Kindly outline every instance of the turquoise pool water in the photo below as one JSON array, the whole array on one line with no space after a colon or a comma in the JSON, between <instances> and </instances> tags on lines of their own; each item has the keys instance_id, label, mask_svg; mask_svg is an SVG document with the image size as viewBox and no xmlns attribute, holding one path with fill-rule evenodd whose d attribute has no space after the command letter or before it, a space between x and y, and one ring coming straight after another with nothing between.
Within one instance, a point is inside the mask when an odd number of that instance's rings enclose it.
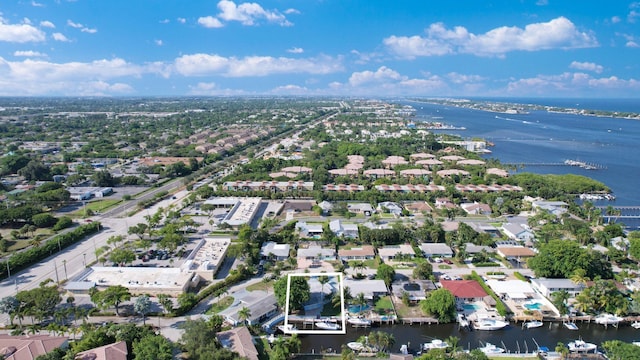
<instances>
[{"instance_id":1,"label":"turquoise pool water","mask_svg":"<svg viewBox=\"0 0 640 360\"><path fill-rule=\"evenodd\" d=\"M463 304L463 309L466 310L472 310L470 311L478 310L479 308L479 306L474 304Z\"/></svg>"},{"instance_id":2,"label":"turquoise pool water","mask_svg":"<svg viewBox=\"0 0 640 360\"><path fill-rule=\"evenodd\" d=\"M523 305L526 309L531 310L537 310L541 309L543 305L541 303L535 302L533 303L526 303Z\"/></svg>"},{"instance_id":3,"label":"turquoise pool water","mask_svg":"<svg viewBox=\"0 0 640 360\"><path fill-rule=\"evenodd\" d=\"M370 309L370 306L368 305L350 305L348 308L348 312L351 313L358 313L366 311Z\"/></svg>"}]
</instances>

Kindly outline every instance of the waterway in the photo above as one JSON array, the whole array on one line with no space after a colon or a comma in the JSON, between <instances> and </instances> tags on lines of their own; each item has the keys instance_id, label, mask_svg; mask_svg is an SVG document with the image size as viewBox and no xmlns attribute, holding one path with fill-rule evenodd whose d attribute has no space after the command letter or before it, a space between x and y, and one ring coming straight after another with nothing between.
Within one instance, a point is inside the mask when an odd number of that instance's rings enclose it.
<instances>
[{"instance_id":1,"label":"waterway","mask_svg":"<svg viewBox=\"0 0 640 360\"><path fill-rule=\"evenodd\" d=\"M544 174L576 174L590 177L602 182L611 188L616 198L614 202L596 201L598 206L640 206L640 192L638 188L640 169L638 142L640 138L640 121L537 111L526 114L503 114L455 107L414 102L404 102L417 109L416 118L426 121L436 121L467 129L460 131L443 131L457 134L467 139L482 138L495 144L486 158L497 158L503 163L521 164L526 163L561 163L568 159L577 160L600 165L607 169L591 170L567 166L524 166L513 172L523 171ZM398 352L401 344L409 344L410 349L417 350L421 343L428 342L435 338L444 339L450 336L460 337L460 345L467 349L479 347L485 342L490 342L498 346L504 346L511 352L523 352L536 349L533 339L540 345L553 349L558 342L567 343L580 337L589 342L600 344L607 340L617 339L629 342L640 340L640 331L626 325L608 329L593 323L578 324L579 331L569 331L558 323L546 323L542 328L526 330L517 325L512 325L505 329L497 331L459 331L456 324L432 325L386 325L372 329L392 333L397 341L391 351ZM306 335L302 337L302 352L315 353L332 349L339 352L342 345L369 333L370 329L355 329L349 328L346 335ZM590 106L588 101L573 100L562 102L557 100L549 103L539 100L517 99L521 103L533 103L556 106L577 107L596 109L640 112L640 103L628 100L594 102L594 106ZM630 220L624 220L632 227L640 225Z\"/></svg>"},{"instance_id":2,"label":"waterway","mask_svg":"<svg viewBox=\"0 0 640 360\"><path fill-rule=\"evenodd\" d=\"M340 352L341 346L373 331L383 331L393 334L395 342L391 352L399 352L400 346L406 343L413 352L418 350L421 344L437 339L443 340L450 336L457 336L460 340L459 345L465 349L471 349L483 346L486 341L503 348L513 353L530 351L535 351L537 342L540 346L545 346L553 350L558 342L565 344L579 338L599 345L606 340L620 340L628 342L640 340L640 331L624 324L617 327L606 327L593 323L578 323L579 331L566 330L560 323L546 323L543 327L535 329L524 329L518 324L512 324L505 329L494 331L477 331L459 330L457 324L427 325L385 325L368 329L359 329L349 328L346 335L305 335L301 337L303 353L317 353L332 349Z\"/></svg>"},{"instance_id":3,"label":"waterway","mask_svg":"<svg viewBox=\"0 0 640 360\"><path fill-rule=\"evenodd\" d=\"M417 109L416 118L426 121L436 121L467 129L460 131L446 131L459 135L465 139L482 138L495 144L486 158L495 158L506 164L525 164L562 163L568 159L601 165L603 169L589 170L574 166L520 166L511 172L529 172L543 174L576 174L590 177L602 182L610 188L616 197L616 201L595 201L594 204L600 206L640 206L640 192L637 187L640 176L640 161L638 160L640 132L640 121L626 119L586 116L563 113L551 113L544 111L533 111L527 114L506 114L448 106L414 102L405 102ZM640 111L639 103L621 100L613 104L624 104L625 111ZM632 228L640 228L640 220L624 219L625 224ZM583 102L575 99L574 106ZM523 103L528 101L519 99Z\"/></svg>"}]
</instances>

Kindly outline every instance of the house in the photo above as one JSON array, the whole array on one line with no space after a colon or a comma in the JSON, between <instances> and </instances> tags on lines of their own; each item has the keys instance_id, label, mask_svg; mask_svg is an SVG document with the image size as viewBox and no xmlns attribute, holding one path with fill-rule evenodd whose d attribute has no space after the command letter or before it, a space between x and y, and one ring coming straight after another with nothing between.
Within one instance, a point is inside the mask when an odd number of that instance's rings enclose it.
<instances>
[{"instance_id":1,"label":"house","mask_svg":"<svg viewBox=\"0 0 640 360\"><path fill-rule=\"evenodd\" d=\"M551 294L555 292L564 290L568 292L572 298L577 295L585 288L583 284L578 284L569 279L562 279L540 278L536 278L531 280L531 286L537 291L546 297L550 299Z\"/></svg>"},{"instance_id":2,"label":"house","mask_svg":"<svg viewBox=\"0 0 640 360\"><path fill-rule=\"evenodd\" d=\"M314 201L298 200L286 200L283 205L283 211L288 212L300 213L303 212L311 212L315 203Z\"/></svg>"},{"instance_id":3,"label":"house","mask_svg":"<svg viewBox=\"0 0 640 360\"><path fill-rule=\"evenodd\" d=\"M343 280L344 287L349 289L350 295L355 299L361 292L367 300L372 300L377 297L388 295L388 290L383 280L376 279L374 280L356 280L347 278Z\"/></svg>"},{"instance_id":4,"label":"house","mask_svg":"<svg viewBox=\"0 0 640 360\"><path fill-rule=\"evenodd\" d=\"M521 246L498 246L496 249L496 253L501 256L508 260L513 260L519 263L523 262L526 263L526 260L536 255L536 252L532 249L527 247Z\"/></svg>"},{"instance_id":5,"label":"house","mask_svg":"<svg viewBox=\"0 0 640 360\"><path fill-rule=\"evenodd\" d=\"M447 198L437 198L435 202L435 207L439 209L446 208L451 209L456 208L456 206L452 201Z\"/></svg>"},{"instance_id":6,"label":"house","mask_svg":"<svg viewBox=\"0 0 640 360\"><path fill-rule=\"evenodd\" d=\"M455 297L457 299L465 301L482 301L484 297L488 295L484 289L480 285L477 281L473 280L439 280L442 287L450 291Z\"/></svg>"},{"instance_id":7,"label":"house","mask_svg":"<svg viewBox=\"0 0 640 360\"><path fill-rule=\"evenodd\" d=\"M464 246L464 251L465 251L467 255L471 256L481 252L484 251L488 253L492 253L496 250L488 246L480 245L476 245L472 243L466 243L462 246Z\"/></svg>"},{"instance_id":8,"label":"house","mask_svg":"<svg viewBox=\"0 0 640 360\"><path fill-rule=\"evenodd\" d=\"M230 330L217 333L216 337L221 345L237 354L244 359L253 360L259 360L259 353L253 341L253 337L246 326L242 326Z\"/></svg>"},{"instance_id":9,"label":"house","mask_svg":"<svg viewBox=\"0 0 640 360\"><path fill-rule=\"evenodd\" d=\"M68 348L68 339L65 337L46 335L39 335L41 334L32 335L12 336L8 334L0 334L0 349L2 349L2 359L11 360L33 360L52 351L57 348Z\"/></svg>"},{"instance_id":10,"label":"house","mask_svg":"<svg viewBox=\"0 0 640 360\"><path fill-rule=\"evenodd\" d=\"M261 257L264 259L271 259L281 261L283 261L289 258L290 246L289 244L278 244L274 242L270 241L264 243L261 249Z\"/></svg>"},{"instance_id":11,"label":"house","mask_svg":"<svg viewBox=\"0 0 640 360\"><path fill-rule=\"evenodd\" d=\"M567 211L568 204L562 201L548 201L541 200L537 201L532 201L532 208L537 211L546 211L558 217Z\"/></svg>"},{"instance_id":12,"label":"house","mask_svg":"<svg viewBox=\"0 0 640 360\"><path fill-rule=\"evenodd\" d=\"M387 212L392 214L397 217L401 216L403 210L402 206L394 202L390 202L389 201L385 202L382 202L378 204L376 210L380 213L385 213Z\"/></svg>"},{"instance_id":13,"label":"house","mask_svg":"<svg viewBox=\"0 0 640 360\"><path fill-rule=\"evenodd\" d=\"M426 258L443 257L452 257L453 253L452 249L445 243L423 243L419 246Z\"/></svg>"},{"instance_id":14,"label":"house","mask_svg":"<svg viewBox=\"0 0 640 360\"><path fill-rule=\"evenodd\" d=\"M331 248L326 248L316 244L312 244L305 248L299 248L297 252L297 259L316 260L331 261L336 260L336 253L335 249Z\"/></svg>"},{"instance_id":15,"label":"house","mask_svg":"<svg viewBox=\"0 0 640 360\"><path fill-rule=\"evenodd\" d=\"M320 202L318 205L322 210L323 215L327 215L330 214L333 208L333 204L332 203L325 200L325 201Z\"/></svg>"},{"instance_id":16,"label":"house","mask_svg":"<svg viewBox=\"0 0 640 360\"><path fill-rule=\"evenodd\" d=\"M359 232L357 224L345 224L339 219L330 222L329 225L330 229L336 236L341 237L349 238L353 239L358 238Z\"/></svg>"},{"instance_id":17,"label":"house","mask_svg":"<svg viewBox=\"0 0 640 360\"><path fill-rule=\"evenodd\" d=\"M250 315L246 322L250 325L256 325L270 318L278 313L277 301L274 294L263 291L250 291L242 290L234 293L234 301L232 305L218 314L223 316L227 322L234 326L241 323L241 318L240 313L245 306L248 310L249 308Z\"/></svg>"},{"instance_id":18,"label":"house","mask_svg":"<svg viewBox=\"0 0 640 360\"><path fill-rule=\"evenodd\" d=\"M437 289L436 285L430 280L417 280L410 282L406 282L394 283L393 288L393 292L394 296L398 299L402 299L405 293L408 295L409 301L416 302L426 299L427 293L436 289Z\"/></svg>"},{"instance_id":19,"label":"house","mask_svg":"<svg viewBox=\"0 0 640 360\"><path fill-rule=\"evenodd\" d=\"M75 360L127 360L128 356L128 351L126 341L120 341L115 343L84 351L79 353L75 355Z\"/></svg>"},{"instance_id":20,"label":"house","mask_svg":"<svg viewBox=\"0 0 640 360\"><path fill-rule=\"evenodd\" d=\"M391 245L380 248L378 248L378 253L383 261L389 261L393 260L397 257L402 257L407 256L411 258L415 257L415 252L412 246L408 244L403 244L399 245Z\"/></svg>"},{"instance_id":21,"label":"house","mask_svg":"<svg viewBox=\"0 0 640 360\"><path fill-rule=\"evenodd\" d=\"M319 238L324 232L322 224L316 223L311 224L303 221L296 222L296 229L299 233L301 237L310 238Z\"/></svg>"},{"instance_id":22,"label":"house","mask_svg":"<svg viewBox=\"0 0 640 360\"><path fill-rule=\"evenodd\" d=\"M524 228L517 224L507 223L502 225L502 229L505 235L510 238L515 240L526 241L532 241L535 237L534 233Z\"/></svg>"},{"instance_id":23,"label":"house","mask_svg":"<svg viewBox=\"0 0 640 360\"><path fill-rule=\"evenodd\" d=\"M349 249L340 249L338 252L339 259L342 261L357 260L369 260L375 258L375 252L373 246L369 245L365 245L361 247L356 247Z\"/></svg>"},{"instance_id":24,"label":"house","mask_svg":"<svg viewBox=\"0 0 640 360\"><path fill-rule=\"evenodd\" d=\"M473 202L475 203L464 203L459 206L467 213L471 215L491 215L492 211L490 206L488 204Z\"/></svg>"},{"instance_id":25,"label":"house","mask_svg":"<svg viewBox=\"0 0 640 360\"><path fill-rule=\"evenodd\" d=\"M374 212L374 210L370 203L350 203L348 204L347 205L348 211L357 214L362 214L365 216L371 216Z\"/></svg>"},{"instance_id":26,"label":"house","mask_svg":"<svg viewBox=\"0 0 640 360\"><path fill-rule=\"evenodd\" d=\"M472 222L466 222L466 224L470 226L473 230L479 233L485 233L489 234L492 238L499 238L503 235L502 234L499 229L494 226L494 225L486 223Z\"/></svg>"}]
</instances>

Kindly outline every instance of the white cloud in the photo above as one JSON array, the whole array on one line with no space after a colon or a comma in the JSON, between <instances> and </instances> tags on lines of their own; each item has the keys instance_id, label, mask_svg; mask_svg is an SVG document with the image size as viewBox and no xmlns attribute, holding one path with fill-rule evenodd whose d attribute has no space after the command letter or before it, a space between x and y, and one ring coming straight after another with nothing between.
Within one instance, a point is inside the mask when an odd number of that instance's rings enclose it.
<instances>
[{"instance_id":1,"label":"white cloud","mask_svg":"<svg viewBox=\"0 0 640 360\"><path fill-rule=\"evenodd\" d=\"M397 36L393 35L383 40L384 45L388 47L390 51L400 57L413 58L420 56L433 56L457 53L466 53L481 56L503 56L506 52L517 51L534 51L552 49L566 49L592 47L599 45L596 39L591 33L581 31L568 19L564 17L559 17L548 22L528 24L524 28L503 26L491 30L483 34L473 34L461 26L457 26L452 29L448 29L441 23L432 23L426 31L426 36Z\"/></svg>"},{"instance_id":2,"label":"white cloud","mask_svg":"<svg viewBox=\"0 0 640 360\"><path fill-rule=\"evenodd\" d=\"M230 57L228 58L220 56L216 54L200 54L185 55L176 59L174 64L176 71L182 75L187 76L219 75L229 77L237 77L266 76L276 74L292 74L296 73L323 74L333 73L342 70L342 65L340 59L336 59L324 56L315 58L297 59L282 57L277 58L268 56L252 56L241 58Z\"/></svg>"},{"instance_id":3,"label":"white cloud","mask_svg":"<svg viewBox=\"0 0 640 360\"><path fill-rule=\"evenodd\" d=\"M403 80L403 78L398 72L386 67L386 66L379 67L375 72L371 71L354 72L349 79L349 85L356 87L369 83L375 83L386 82L390 80Z\"/></svg>"},{"instance_id":4,"label":"white cloud","mask_svg":"<svg viewBox=\"0 0 640 360\"><path fill-rule=\"evenodd\" d=\"M237 5L233 1L227 0L221 0L217 6L220 11L217 17L226 21L237 21L244 25L249 26L255 25L256 22L263 19L270 23L276 23L282 26L288 26L292 25L286 18L285 16L278 12L265 10L262 6L257 3L251 3L247 2Z\"/></svg>"},{"instance_id":5,"label":"white cloud","mask_svg":"<svg viewBox=\"0 0 640 360\"><path fill-rule=\"evenodd\" d=\"M578 70L591 71L591 72L600 73L603 71L603 66L590 62L581 62L573 61L569 66L570 68Z\"/></svg>"},{"instance_id":6,"label":"white cloud","mask_svg":"<svg viewBox=\"0 0 640 360\"><path fill-rule=\"evenodd\" d=\"M486 80L485 78L479 75L468 75L462 74L455 72L451 72L447 74L447 78L452 82L456 84L460 84L477 83Z\"/></svg>"},{"instance_id":7,"label":"white cloud","mask_svg":"<svg viewBox=\"0 0 640 360\"><path fill-rule=\"evenodd\" d=\"M296 9L290 8L286 10L283 12L286 14L300 14L300 11Z\"/></svg>"},{"instance_id":8,"label":"white cloud","mask_svg":"<svg viewBox=\"0 0 640 360\"><path fill-rule=\"evenodd\" d=\"M53 33L52 36L54 40L62 42L70 42L70 41L64 34L60 33Z\"/></svg>"},{"instance_id":9,"label":"white cloud","mask_svg":"<svg viewBox=\"0 0 640 360\"><path fill-rule=\"evenodd\" d=\"M67 25L71 27L76 28L81 30L81 32L90 33L92 34L97 32L97 29L95 29L89 28L79 23L76 23L70 20L67 20Z\"/></svg>"},{"instance_id":10,"label":"white cloud","mask_svg":"<svg viewBox=\"0 0 640 360\"><path fill-rule=\"evenodd\" d=\"M222 89L218 87L216 83L210 82L206 83L204 82L200 82L193 86L189 86L189 90L188 95L215 96L221 96L242 95L246 95L246 92L242 90Z\"/></svg>"},{"instance_id":11,"label":"white cloud","mask_svg":"<svg viewBox=\"0 0 640 360\"><path fill-rule=\"evenodd\" d=\"M304 53L304 49L298 47L295 47L288 49L287 52L295 54L299 54Z\"/></svg>"},{"instance_id":12,"label":"white cloud","mask_svg":"<svg viewBox=\"0 0 640 360\"><path fill-rule=\"evenodd\" d=\"M186 23L186 19L184 18L177 18L177 21L182 24L185 24Z\"/></svg>"},{"instance_id":13,"label":"white cloud","mask_svg":"<svg viewBox=\"0 0 640 360\"><path fill-rule=\"evenodd\" d=\"M159 23L163 24L167 24L171 22L170 21L169 19L162 19L164 20L160 20Z\"/></svg>"},{"instance_id":14,"label":"white cloud","mask_svg":"<svg viewBox=\"0 0 640 360\"><path fill-rule=\"evenodd\" d=\"M640 81L633 79L621 79L616 76L597 78L585 73L576 73L566 72L558 75L538 75L537 77L520 79L509 82L507 86L507 92L511 95L547 95L551 93L560 94L574 94L596 93L618 91L621 93L640 90Z\"/></svg>"},{"instance_id":15,"label":"white cloud","mask_svg":"<svg viewBox=\"0 0 640 360\"><path fill-rule=\"evenodd\" d=\"M536 5L540 6L544 6L548 5L548 0L538 0L536 3Z\"/></svg>"},{"instance_id":16,"label":"white cloud","mask_svg":"<svg viewBox=\"0 0 640 360\"><path fill-rule=\"evenodd\" d=\"M40 26L46 28L55 28L55 26L51 21L47 21L45 20L40 22Z\"/></svg>"},{"instance_id":17,"label":"white cloud","mask_svg":"<svg viewBox=\"0 0 640 360\"><path fill-rule=\"evenodd\" d=\"M7 24L4 19L0 16L0 41L21 43L32 42L41 42L45 40L46 36L44 32L28 23L18 24Z\"/></svg>"},{"instance_id":18,"label":"white cloud","mask_svg":"<svg viewBox=\"0 0 640 360\"><path fill-rule=\"evenodd\" d=\"M37 1L31 1L31 5L34 7L44 7L44 4L36 2Z\"/></svg>"},{"instance_id":19,"label":"white cloud","mask_svg":"<svg viewBox=\"0 0 640 360\"><path fill-rule=\"evenodd\" d=\"M93 95L124 94L131 93L134 89L129 85L120 81L112 82L113 79L122 78L136 78L146 74L152 74L163 75L162 71L166 71L166 65L151 63L153 64L139 65L129 63L122 59L100 60L89 62L79 62L57 63L34 59L27 59L20 61L10 61L0 58L0 95Z\"/></svg>"},{"instance_id":20,"label":"white cloud","mask_svg":"<svg viewBox=\"0 0 640 360\"><path fill-rule=\"evenodd\" d=\"M640 47L634 36L629 34L621 33L616 33L617 36L621 36L622 37L626 40L625 45L626 47L635 48Z\"/></svg>"},{"instance_id":21,"label":"white cloud","mask_svg":"<svg viewBox=\"0 0 640 360\"><path fill-rule=\"evenodd\" d=\"M640 17L640 12L636 9L640 9L640 2L632 2L629 6L630 11L629 12L627 16L627 21L630 23L635 23L637 18Z\"/></svg>"},{"instance_id":22,"label":"white cloud","mask_svg":"<svg viewBox=\"0 0 640 360\"><path fill-rule=\"evenodd\" d=\"M161 39L158 39L154 40L154 42L157 46L161 46L163 45L163 41Z\"/></svg>"},{"instance_id":23,"label":"white cloud","mask_svg":"<svg viewBox=\"0 0 640 360\"><path fill-rule=\"evenodd\" d=\"M428 74L423 78L411 78L385 66L382 66L375 71L370 71L354 72L350 77L347 84L342 84L335 82L329 85L332 90L347 94L372 95L412 95L432 93L441 93L448 88L443 79L438 76Z\"/></svg>"},{"instance_id":24,"label":"white cloud","mask_svg":"<svg viewBox=\"0 0 640 360\"><path fill-rule=\"evenodd\" d=\"M200 17L197 22L201 25L207 28L220 28L224 27L224 25L218 18L210 16L205 16L207 17Z\"/></svg>"},{"instance_id":25,"label":"white cloud","mask_svg":"<svg viewBox=\"0 0 640 360\"><path fill-rule=\"evenodd\" d=\"M26 51L15 51L13 55L17 57L47 57L47 54L42 53L35 51L30 50Z\"/></svg>"},{"instance_id":26,"label":"white cloud","mask_svg":"<svg viewBox=\"0 0 640 360\"><path fill-rule=\"evenodd\" d=\"M309 93L309 89L305 87L303 87L296 85L289 84L287 85L277 87L272 90L271 91L272 94L285 95L308 95Z\"/></svg>"},{"instance_id":27,"label":"white cloud","mask_svg":"<svg viewBox=\"0 0 640 360\"><path fill-rule=\"evenodd\" d=\"M623 20L618 16L612 16L611 18L611 22L615 24L620 22Z\"/></svg>"},{"instance_id":28,"label":"white cloud","mask_svg":"<svg viewBox=\"0 0 640 360\"><path fill-rule=\"evenodd\" d=\"M635 48L636 48L640 47L640 45L636 42L632 40L631 41L627 41L625 44L626 47Z\"/></svg>"}]
</instances>

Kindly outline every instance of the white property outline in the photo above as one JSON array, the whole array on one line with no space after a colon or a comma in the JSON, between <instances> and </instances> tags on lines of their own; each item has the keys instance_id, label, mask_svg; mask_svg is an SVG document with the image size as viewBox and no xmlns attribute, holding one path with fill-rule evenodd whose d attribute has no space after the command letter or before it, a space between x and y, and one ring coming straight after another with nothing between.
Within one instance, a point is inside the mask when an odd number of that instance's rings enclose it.
<instances>
[{"instance_id":1,"label":"white property outline","mask_svg":"<svg viewBox=\"0 0 640 360\"><path fill-rule=\"evenodd\" d=\"M287 274L287 286L285 304L285 316L283 329L286 334L346 334L346 314L344 304L344 293L343 274L339 272L333 272L329 273L299 273ZM298 329L294 330L289 330L288 328L290 288L291 282L291 277L303 277L326 276L331 277L335 276L338 278L341 304L341 330L302 330Z\"/></svg>"}]
</instances>

